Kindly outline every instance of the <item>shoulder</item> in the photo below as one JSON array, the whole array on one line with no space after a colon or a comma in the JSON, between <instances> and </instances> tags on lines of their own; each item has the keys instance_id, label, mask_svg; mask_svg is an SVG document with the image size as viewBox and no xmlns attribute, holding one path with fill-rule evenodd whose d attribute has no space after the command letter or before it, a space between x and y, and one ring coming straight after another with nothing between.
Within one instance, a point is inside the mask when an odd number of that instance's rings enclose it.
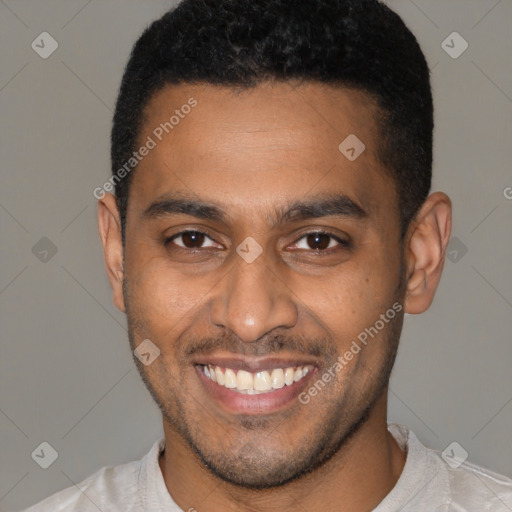
<instances>
[{"instance_id":1,"label":"shoulder","mask_svg":"<svg viewBox=\"0 0 512 512\"><path fill-rule=\"evenodd\" d=\"M163 440L155 442L150 452L141 459L124 464L102 468L79 483L57 492L36 504L20 512L70 512L74 511L87 512L96 512L100 510L107 510L111 511L118 510L125 512L144 509L140 503L140 474L148 458L160 445Z\"/></svg>"},{"instance_id":2,"label":"shoulder","mask_svg":"<svg viewBox=\"0 0 512 512\"><path fill-rule=\"evenodd\" d=\"M451 444L442 452L423 446L413 432L408 430L408 445L420 446L425 453L427 464L431 469L431 473L434 477L432 483L432 491L437 493L449 510L476 510L480 512L491 511L512 511L512 479L467 461L468 454L461 445L455 442Z\"/></svg>"},{"instance_id":3,"label":"shoulder","mask_svg":"<svg viewBox=\"0 0 512 512\"><path fill-rule=\"evenodd\" d=\"M419 500L435 503L449 511L458 511L462 510L484 512L510 512L512 508L512 479L467 461L467 452L457 443L452 443L442 452L428 448L421 443L412 431L402 425L390 425L389 428L403 449L407 450L410 454L409 469L413 468L417 473L421 473L422 477L416 482L421 490L417 493Z\"/></svg>"},{"instance_id":4,"label":"shoulder","mask_svg":"<svg viewBox=\"0 0 512 512\"><path fill-rule=\"evenodd\" d=\"M118 466L102 468L76 485L71 486L55 493L38 503L21 512L48 512L79 511L90 512L100 510L108 503L117 503L119 496L119 490L122 483L125 487L124 498L131 498L137 483L137 461Z\"/></svg>"},{"instance_id":5,"label":"shoulder","mask_svg":"<svg viewBox=\"0 0 512 512\"><path fill-rule=\"evenodd\" d=\"M512 479L494 472L490 470L469 462L455 463L446 460L446 455L430 450L433 456L437 457L438 463L445 470L449 491L449 505L463 507L468 510L504 512L512 510Z\"/></svg>"}]
</instances>

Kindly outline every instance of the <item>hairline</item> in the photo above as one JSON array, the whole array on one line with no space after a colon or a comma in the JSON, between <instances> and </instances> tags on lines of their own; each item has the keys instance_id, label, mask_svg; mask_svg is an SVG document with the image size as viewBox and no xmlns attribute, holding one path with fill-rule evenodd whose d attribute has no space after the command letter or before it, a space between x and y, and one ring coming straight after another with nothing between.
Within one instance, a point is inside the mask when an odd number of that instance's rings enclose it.
<instances>
[{"instance_id":1,"label":"hairline","mask_svg":"<svg viewBox=\"0 0 512 512\"><path fill-rule=\"evenodd\" d=\"M228 90L240 96L244 93L266 85L283 84L290 84L293 90L304 85L316 85L329 90L343 90L366 96L371 102L368 109L374 122L373 126L377 140L375 155L385 178L390 179L396 196L396 205L398 219L400 226L400 240L402 241L414 215L406 221L403 217L400 207L401 197L398 178L386 163L383 154L385 146L391 142L386 139L384 133L387 122L386 117L389 113L380 103L378 95L367 88L344 80L325 80L294 77L286 79L271 75L256 78L249 83L245 84L225 82L216 82L205 80L179 80L165 79L155 85L145 100L140 106L136 134L133 138L133 145L129 150L133 151L140 143L145 122L145 117L149 106L159 94L166 90L183 88L189 86L201 86ZM128 212L128 205L132 188L132 182L138 167L138 163L126 178L124 199L125 203L124 216L121 220L123 246L125 241L126 231L126 219ZM119 197L115 194L116 202L119 208Z\"/></svg>"}]
</instances>

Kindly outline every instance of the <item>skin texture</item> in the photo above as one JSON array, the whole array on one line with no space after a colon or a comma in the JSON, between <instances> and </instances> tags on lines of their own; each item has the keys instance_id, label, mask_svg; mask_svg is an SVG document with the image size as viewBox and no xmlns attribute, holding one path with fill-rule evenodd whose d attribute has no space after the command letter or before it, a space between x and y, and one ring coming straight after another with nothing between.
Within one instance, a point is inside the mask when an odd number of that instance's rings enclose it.
<instances>
[{"instance_id":1,"label":"skin texture","mask_svg":"<svg viewBox=\"0 0 512 512\"><path fill-rule=\"evenodd\" d=\"M224 87L184 84L159 90L147 105L140 142L192 97L199 103L139 164L133 176L129 199L124 252L115 198L109 194L99 201L99 228L115 305L127 314L132 350L149 338L162 352L148 367L136 361L143 380L162 411L166 446L160 465L169 492L180 507L199 511L371 510L394 488L406 458L386 428L387 386L398 343L404 312L419 314L430 307L442 270L451 224L451 203L440 191L429 196L401 242L398 203L394 183L377 159L376 106L364 92L315 84L266 83L240 93ZM316 365L312 383L322 376L361 333L397 302L404 307L306 406L297 400L272 413L234 414L211 399L195 369L197 358L240 356L248 360L269 356L310 359ZM288 220L277 224L278 213L294 202L322 198L334 194L345 194L367 213L362 217L348 215ZM142 213L154 202L177 195L214 204L225 213L225 222L183 214L146 216ZM350 134L356 134L367 148L355 161L349 161L337 147ZM194 248L185 248L186 235L166 245L166 239L186 229L205 231L208 236ZM262 254L249 264L235 250L249 236L261 245ZM321 229L349 242L348 248L330 237L320 249L306 235Z\"/></svg>"}]
</instances>

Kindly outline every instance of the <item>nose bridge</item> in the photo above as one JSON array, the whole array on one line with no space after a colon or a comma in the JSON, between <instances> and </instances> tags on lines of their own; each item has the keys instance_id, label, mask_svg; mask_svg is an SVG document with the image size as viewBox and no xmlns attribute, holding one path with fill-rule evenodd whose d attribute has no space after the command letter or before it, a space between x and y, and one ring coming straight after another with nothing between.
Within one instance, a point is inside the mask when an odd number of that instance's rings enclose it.
<instances>
[{"instance_id":1,"label":"nose bridge","mask_svg":"<svg viewBox=\"0 0 512 512\"><path fill-rule=\"evenodd\" d=\"M237 255L231 269L225 277L212 301L210 313L210 321L217 326L229 328L244 342L251 342L257 340L270 331L278 327L292 327L297 322L297 310L291 294L277 276L277 269L271 269L269 263L263 258L258 258L250 263Z\"/></svg>"}]
</instances>

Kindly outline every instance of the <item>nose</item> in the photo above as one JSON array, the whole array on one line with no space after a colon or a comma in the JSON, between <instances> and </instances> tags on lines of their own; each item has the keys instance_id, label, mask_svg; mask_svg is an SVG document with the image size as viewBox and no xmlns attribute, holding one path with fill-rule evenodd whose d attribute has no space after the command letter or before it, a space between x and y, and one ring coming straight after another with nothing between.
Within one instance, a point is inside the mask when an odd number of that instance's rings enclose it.
<instances>
[{"instance_id":1,"label":"nose","mask_svg":"<svg viewBox=\"0 0 512 512\"><path fill-rule=\"evenodd\" d=\"M214 325L230 329L244 342L248 343L256 341L276 328L291 328L297 323L297 308L292 299L293 294L279 275L277 269L272 269L266 259L261 256L250 264L237 256L232 268L215 289L215 295L211 301L210 312L210 320Z\"/></svg>"}]
</instances>

